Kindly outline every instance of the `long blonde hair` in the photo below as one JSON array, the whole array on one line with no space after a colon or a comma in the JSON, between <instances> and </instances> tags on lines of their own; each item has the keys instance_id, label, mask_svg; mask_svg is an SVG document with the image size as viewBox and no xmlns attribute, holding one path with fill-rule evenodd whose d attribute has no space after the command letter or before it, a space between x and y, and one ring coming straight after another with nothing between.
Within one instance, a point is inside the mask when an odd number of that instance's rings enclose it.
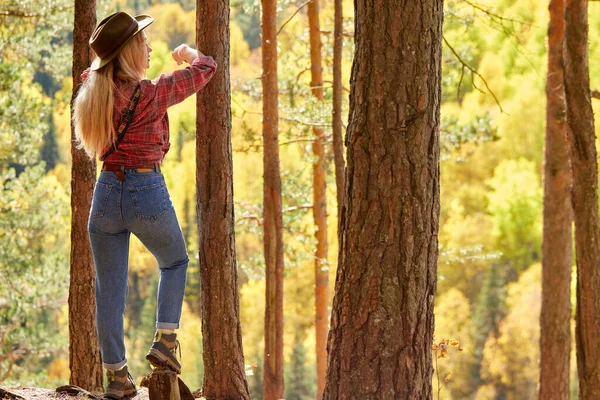
<instances>
[{"instance_id":1,"label":"long blonde hair","mask_svg":"<svg viewBox=\"0 0 600 400\"><path fill-rule=\"evenodd\" d=\"M116 58L100 69L95 71L91 71L86 81L82 84L74 101L73 123L75 129L76 145L77 149L83 149L91 160L116 140L116 132L113 122L113 113L115 89L115 80L130 83L138 82L145 77L145 39L142 33L135 35L120 51Z\"/></svg>"}]
</instances>

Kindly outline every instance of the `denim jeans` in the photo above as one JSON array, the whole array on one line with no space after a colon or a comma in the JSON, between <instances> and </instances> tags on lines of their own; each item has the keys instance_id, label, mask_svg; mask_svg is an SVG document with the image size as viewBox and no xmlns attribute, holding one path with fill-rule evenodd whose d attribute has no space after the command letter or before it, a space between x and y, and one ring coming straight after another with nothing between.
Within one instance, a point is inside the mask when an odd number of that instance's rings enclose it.
<instances>
[{"instance_id":1,"label":"denim jeans","mask_svg":"<svg viewBox=\"0 0 600 400\"><path fill-rule=\"evenodd\" d=\"M96 270L96 313L99 342L104 367L110 369L118 369L126 364L124 337L124 314L126 298L128 290L128 256L130 236L132 232L156 258L160 269L160 278L158 290L157 328L174 329L179 327L186 280L186 273L189 260L183 236L162 173L156 170L149 172L139 172L133 169L125 169L125 179L121 182L112 171L102 171L95 186L88 227L88 232Z\"/></svg>"}]
</instances>

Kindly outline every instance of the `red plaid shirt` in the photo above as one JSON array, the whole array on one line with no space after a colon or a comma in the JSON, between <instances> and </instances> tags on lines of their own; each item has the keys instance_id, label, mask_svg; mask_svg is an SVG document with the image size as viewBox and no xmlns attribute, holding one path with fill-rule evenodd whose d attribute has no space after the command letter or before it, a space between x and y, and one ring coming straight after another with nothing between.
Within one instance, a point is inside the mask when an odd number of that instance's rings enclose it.
<instances>
[{"instance_id":1,"label":"red plaid shirt","mask_svg":"<svg viewBox=\"0 0 600 400\"><path fill-rule=\"evenodd\" d=\"M212 56L197 57L186 69L177 70L169 74L164 74L153 80L144 79L140 82L141 94L131 122L123 139L116 150L106 158L105 163L122 165L126 167L134 167L147 166L162 162L170 147L170 135L167 108L180 102L203 88L213 76L217 66ZM117 81L113 113L115 130L119 126L122 114L127 108L127 104L137 84L121 84ZM99 154L103 154L108 150L108 146Z\"/></svg>"}]
</instances>

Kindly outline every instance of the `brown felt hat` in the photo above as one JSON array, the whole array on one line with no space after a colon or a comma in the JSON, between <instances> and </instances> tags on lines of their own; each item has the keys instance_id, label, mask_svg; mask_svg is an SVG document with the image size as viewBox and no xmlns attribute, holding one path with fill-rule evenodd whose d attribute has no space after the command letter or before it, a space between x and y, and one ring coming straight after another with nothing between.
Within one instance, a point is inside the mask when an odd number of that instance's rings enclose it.
<instances>
[{"instance_id":1,"label":"brown felt hat","mask_svg":"<svg viewBox=\"0 0 600 400\"><path fill-rule=\"evenodd\" d=\"M97 56L92 63L90 69L97 70L103 67L116 57L121 49L126 45L131 38L148 26L154 21L152 17L144 14L133 17L125 12L117 12L103 19L98 25L92 35L89 42L91 48L93 49Z\"/></svg>"}]
</instances>

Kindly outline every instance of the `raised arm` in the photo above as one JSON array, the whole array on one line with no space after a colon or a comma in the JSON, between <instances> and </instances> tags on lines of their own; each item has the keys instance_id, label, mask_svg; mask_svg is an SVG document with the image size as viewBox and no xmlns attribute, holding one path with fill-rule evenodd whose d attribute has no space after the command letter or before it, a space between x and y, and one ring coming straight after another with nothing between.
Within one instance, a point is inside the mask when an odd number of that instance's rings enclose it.
<instances>
[{"instance_id":1,"label":"raised arm","mask_svg":"<svg viewBox=\"0 0 600 400\"><path fill-rule=\"evenodd\" d=\"M186 98L199 91L209 82L217 68L216 63L211 56L206 56L199 51L194 50L185 44L175 49L172 56L179 65L183 60L191 64L187 67L168 74L162 74L151 82L155 87L155 103L159 110L164 111L169 107L173 105L181 102Z\"/></svg>"}]
</instances>

